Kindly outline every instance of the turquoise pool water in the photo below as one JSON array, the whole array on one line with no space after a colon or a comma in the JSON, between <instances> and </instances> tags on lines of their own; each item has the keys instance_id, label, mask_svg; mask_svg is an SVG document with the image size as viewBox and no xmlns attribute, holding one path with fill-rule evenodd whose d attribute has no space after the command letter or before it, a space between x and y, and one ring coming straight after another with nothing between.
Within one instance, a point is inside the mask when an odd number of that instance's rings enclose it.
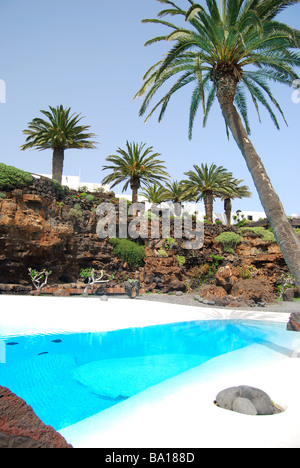
<instances>
[{"instance_id":1,"label":"turquoise pool water","mask_svg":"<svg viewBox=\"0 0 300 468\"><path fill-rule=\"evenodd\" d=\"M136 394L149 387L202 364L212 358L259 342L272 343L282 337L281 344L286 345L293 335L286 332L284 324L268 324L260 322L225 320L187 322L98 333L21 336L0 336L0 385L7 387L27 402L44 422L58 430L98 413Z\"/></svg>"}]
</instances>

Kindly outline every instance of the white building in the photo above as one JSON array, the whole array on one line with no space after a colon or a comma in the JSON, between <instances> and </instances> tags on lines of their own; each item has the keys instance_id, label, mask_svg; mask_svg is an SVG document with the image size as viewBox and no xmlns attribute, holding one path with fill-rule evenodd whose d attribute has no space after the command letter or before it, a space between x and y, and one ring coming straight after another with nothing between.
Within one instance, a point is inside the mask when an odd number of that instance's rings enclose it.
<instances>
[{"instance_id":1,"label":"white building","mask_svg":"<svg viewBox=\"0 0 300 468\"><path fill-rule=\"evenodd\" d=\"M89 191L95 191L99 189L99 188L103 188L105 192L106 191L110 191L110 189L109 185L107 185L103 186L103 185L99 183L85 182L81 182L80 177L80 175L76 176L64 176L63 174L62 179L62 185L69 187L71 189L78 190L84 187ZM40 174L40 175L48 178L52 178L52 176L48 174ZM38 176L37 174L33 174L33 175Z\"/></svg>"}]
</instances>

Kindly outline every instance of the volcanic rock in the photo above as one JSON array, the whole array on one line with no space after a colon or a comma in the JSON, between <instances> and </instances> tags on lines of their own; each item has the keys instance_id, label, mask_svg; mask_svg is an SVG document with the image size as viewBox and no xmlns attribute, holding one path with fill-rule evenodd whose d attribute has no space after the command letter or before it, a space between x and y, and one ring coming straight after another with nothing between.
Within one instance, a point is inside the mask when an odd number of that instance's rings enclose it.
<instances>
[{"instance_id":1,"label":"volcanic rock","mask_svg":"<svg viewBox=\"0 0 300 468\"><path fill-rule=\"evenodd\" d=\"M26 404L25 401L14 394L8 389L0 386L0 448L74 448L67 443L65 439L50 426L45 425L36 415L31 407Z\"/></svg>"},{"instance_id":2,"label":"volcanic rock","mask_svg":"<svg viewBox=\"0 0 300 468\"><path fill-rule=\"evenodd\" d=\"M220 287L224 288L229 294L232 289L233 285L237 282L240 275L240 271L234 266L230 264L227 264L227 265L220 267L217 271L215 275L216 283L217 286L222 286Z\"/></svg>"},{"instance_id":3,"label":"volcanic rock","mask_svg":"<svg viewBox=\"0 0 300 468\"><path fill-rule=\"evenodd\" d=\"M289 321L287 325L287 330L292 331L300 332L300 312L293 312L290 316Z\"/></svg>"},{"instance_id":4,"label":"volcanic rock","mask_svg":"<svg viewBox=\"0 0 300 468\"><path fill-rule=\"evenodd\" d=\"M270 284L267 280L255 278L250 279L240 279L233 285L231 293L233 297L242 297L244 301L252 300L256 303L270 303L276 301L276 297L274 293Z\"/></svg>"}]
</instances>

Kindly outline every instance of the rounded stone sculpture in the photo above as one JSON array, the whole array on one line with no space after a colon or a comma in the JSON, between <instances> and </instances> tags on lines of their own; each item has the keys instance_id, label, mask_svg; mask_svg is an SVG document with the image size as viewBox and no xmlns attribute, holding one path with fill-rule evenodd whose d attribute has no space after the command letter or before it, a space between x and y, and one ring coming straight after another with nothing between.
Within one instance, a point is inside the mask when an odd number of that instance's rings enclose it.
<instances>
[{"instance_id":1,"label":"rounded stone sculpture","mask_svg":"<svg viewBox=\"0 0 300 468\"><path fill-rule=\"evenodd\" d=\"M250 386L240 386L238 387L233 387L223 390L217 395L216 400L217 405L222 408L244 414L251 415L272 415L276 411L268 394L261 390Z\"/></svg>"}]
</instances>

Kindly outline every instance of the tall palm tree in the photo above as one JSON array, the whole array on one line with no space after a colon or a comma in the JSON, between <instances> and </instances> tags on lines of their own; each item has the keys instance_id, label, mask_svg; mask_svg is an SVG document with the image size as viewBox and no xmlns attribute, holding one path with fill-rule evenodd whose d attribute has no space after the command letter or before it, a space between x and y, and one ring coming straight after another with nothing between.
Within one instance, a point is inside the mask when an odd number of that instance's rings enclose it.
<instances>
[{"instance_id":1,"label":"tall palm tree","mask_svg":"<svg viewBox=\"0 0 300 468\"><path fill-rule=\"evenodd\" d=\"M222 187L232 178L232 174L227 172L227 170L223 167L212 164L209 168L207 164L201 164L201 167L194 165L194 171L190 171L183 173L189 178L181 182L187 195L195 201L204 200L206 218L207 222L213 222L213 202L215 197L221 195Z\"/></svg>"},{"instance_id":2,"label":"tall palm tree","mask_svg":"<svg viewBox=\"0 0 300 468\"><path fill-rule=\"evenodd\" d=\"M142 184L146 185L158 183L168 180L169 176L163 163L165 162L156 158L161 155L158 153L153 153L153 147L148 147L146 148L144 143L138 144L134 142L129 144L128 140L126 144L127 148L126 150L118 148L117 155L110 155L105 160L112 164L103 166L102 170L108 170L111 172L102 180L102 184L111 184L112 182L111 188L125 181L123 192L126 191L130 184L132 191L132 203L137 203L138 199L138 191Z\"/></svg>"},{"instance_id":3,"label":"tall palm tree","mask_svg":"<svg viewBox=\"0 0 300 468\"><path fill-rule=\"evenodd\" d=\"M28 128L22 132L27 136L26 143L20 147L24 150L32 148L40 150L53 149L52 170L52 178L61 183L62 179L64 159L64 151L71 148L80 149L92 149L96 147L94 142L90 140L96 136L92 133L87 133L91 126L78 125L82 118L80 115L70 114L70 108L65 108L61 105L56 108L49 106L50 111L41 110L40 112L49 119L35 118L28 124Z\"/></svg>"},{"instance_id":4,"label":"tall palm tree","mask_svg":"<svg viewBox=\"0 0 300 468\"><path fill-rule=\"evenodd\" d=\"M219 103L227 128L232 134L245 160L259 195L260 199L287 264L295 277L297 286L300 287L300 241L295 234L287 218L280 200L273 187L261 160L249 138L250 131L245 92L249 92L260 120L259 104L266 109L278 129L279 124L274 111L278 112L284 118L281 108L271 91L268 81L290 85L292 81L298 78L294 68L300 65L300 56L298 52L300 41L300 32L277 20L278 14L288 7L299 2L299 0L221 0L220 9L216 0L206 0L206 7L188 0L187 10L183 10L172 1L166 0L158 0L168 6L158 14L158 19L147 19L143 22L160 24L169 29L167 34L151 39L146 45L161 41L174 41L174 45L165 56L148 71L144 78L144 84L136 96L145 96L140 112L143 116L152 98L170 78L170 89L153 108L147 118L157 109L161 108L158 120L162 118L172 95L185 86L194 83L190 110L189 129L190 139L196 113L200 106L204 115L203 123L206 124L208 114L215 99ZM183 18L186 22L186 28L161 19L166 16ZM176 82L172 80L179 76Z\"/></svg>"},{"instance_id":5,"label":"tall palm tree","mask_svg":"<svg viewBox=\"0 0 300 468\"><path fill-rule=\"evenodd\" d=\"M252 194L248 186L244 185L240 185L243 181L241 180L233 179L228 181L221 189L221 198L224 202L224 209L227 221L227 226L228 228L231 224L232 200L237 198L241 199L242 198L251 198Z\"/></svg>"}]
</instances>

